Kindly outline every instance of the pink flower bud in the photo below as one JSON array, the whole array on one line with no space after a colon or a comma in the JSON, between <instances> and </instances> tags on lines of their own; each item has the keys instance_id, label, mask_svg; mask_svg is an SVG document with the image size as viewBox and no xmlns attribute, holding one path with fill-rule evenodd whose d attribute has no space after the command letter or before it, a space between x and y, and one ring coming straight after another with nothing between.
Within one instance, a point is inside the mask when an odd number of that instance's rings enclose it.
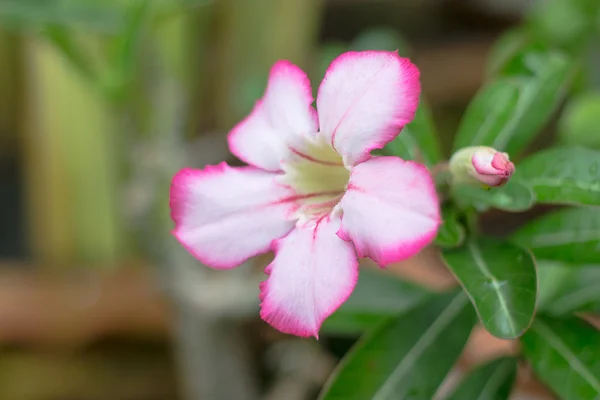
<instances>
[{"instance_id":1,"label":"pink flower bud","mask_svg":"<svg viewBox=\"0 0 600 400\"><path fill-rule=\"evenodd\" d=\"M510 161L507 153L500 152L490 147L480 146L463 148L453 155L450 161L450 168L454 181L458 183L472 183L479 182L490 187L495 187L504 185L510 178L515 170L514 164Z\"/></svg>"}]
</instances>

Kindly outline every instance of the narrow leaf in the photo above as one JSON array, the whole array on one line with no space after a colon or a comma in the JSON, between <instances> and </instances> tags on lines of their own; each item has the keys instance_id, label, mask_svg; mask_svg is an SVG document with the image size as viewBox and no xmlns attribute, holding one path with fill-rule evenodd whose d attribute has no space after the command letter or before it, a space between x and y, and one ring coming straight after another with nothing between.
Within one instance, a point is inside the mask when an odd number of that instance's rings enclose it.
<instances>
[{"instance_id":1,"label":"narrow leaf","mask_svg":"<svg viewBox=\"0 0 600 400\"><path fill-rule=\"evenodd\" d=\"M410 398L414 400L430 400L461 353L475 322L475 316L463 293L453 293L439 296L400 317L390 319L388 323L361 339L342 361L326 386L319 398L323 400L365 400L392 400Z\"/></svg>"},{"instance_id":2,"label":"narrow leaf","mask_svg":"<svg viewBox=\"0 0 600 400\"><path fill-rule=\"evenodd\" d=\"M579 147L561 147L550 149L537 153L525 160L517 166L515 175L513 177L527 184L534 192L538 202L545 203L587 205L600 205L600 151Z\"/></svg>"},{"instance_id":3,"label":"narrow leaf","mask_svg":"<svg viewBox=\"0 0 600 400\"><path fill-rule=\"evenodd\" d=\"M511 244L489 239L482 239L478 241L471 240L467 242L466 246L457 250L444 251L443 257L448 266L458 279L471 300L484 327L493 335L500 338L517 338L528 328L535 313L537 286L537 279L534 259L529 252Z\"/></svg>"},{"instance_id":4,"label":"narrow leaf","mask_svg":"<svg viewBox=\"0 0 600 400\"><path fill-rule=\"evenodd\" d=\"M515 359L511 358L501 358L479 367L471 372L447 400L462 400L473 399L482 400L508 400L517 372L517 363Z\"/></svg>"},{"instance_id":5,"label":"narrow leaf","mask_svg":"<svg viewBox=\"0 0 600 400\"><path fill-rule=\"evenodd\" d=\"M347 301L331 316L325 321L323 328L324 332L339 334L356 334L374 328L391 316L396 316L413 308L433 294L420 287L399 279L391 274L372 269L363 268L360 272L357 284L353 292Z\"/></svg>"},{"instance_id":6,"label":"narrow leaf","mask_svg":"<svg viewBox=\"0 0 600 400\"><path fill-rule=\"evenodd\" d=\"M564 95L573 65L570 59L561 53L536 47L529 47L519 53L505 65L500 76L481 89L469 106L460 124L454 145L454 150L473 145L487 145L515 156L522 151L532 140L549 118Z\"/></svg>"},{"instance_id":7,"label":"narrow leaf","mask_svg":"<svg viewBox=\"0 0 600 400\"><path fill-rule=\"evenodd\" d=\"M560 320L547 317L543 318L537 317L530 329L521 339L523 351L539 378L544 382L564 400L597 400L600 396L600 333L593 327L584 321L574 317Z\"/></svg>"},{"instance_id":8,"label":"narrow leaf","mask_svg":"<svg viewBox=\"0 0 600 400\"><path fill-rule=\"evenodd\" d=\"M530 249L536 257L574 263L600 263L600 210L589 208L567 208L544 216L531 222L520 229L513 235L512 240L523 247Z\"/></svg>"}]
</instances>

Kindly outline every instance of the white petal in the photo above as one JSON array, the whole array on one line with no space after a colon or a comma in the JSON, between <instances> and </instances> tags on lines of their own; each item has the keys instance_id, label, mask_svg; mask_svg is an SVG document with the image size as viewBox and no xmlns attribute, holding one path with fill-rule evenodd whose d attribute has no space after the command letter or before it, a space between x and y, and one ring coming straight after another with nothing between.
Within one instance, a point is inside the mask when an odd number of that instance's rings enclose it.
<instances>
[{"instance_id":1,"label":"white petal","mask_svg":"<svg viewBox=\"0 0 600 400\"><path fill-rule=\"evenodd\" d=\"M433 179L425 167L412 161L405 161L395 157L377 157L353 167L347 191L339 205L343 212L342 225L338 234L342 238L353 242L359 257L369 257L382 266L408 258L417 253L435 238L440 221L439 203Z\"/></svg>"},{"instance_id":2,"label":"white petal","mask_svg":"<svg viewBox=\"0 0 600 400\"><path fill-rule=\"evenodd\" d=\"M419 71L408 59L400 58L396 52L376 51L348 52L341 55L332 62L319 89L317 101L317 108L319 115L320 132L327 137L334 147L344 158L347 164L352 165L368 159L371 150L381 148L396 137L404 126L412 120L416 111L420 92Z\"/></svg>"},{"instance_id":3,"label":"white petal","mask_svg":"<svg viewBox=\"0 0 600 400\"><path fill-rule=\"evenodd\" d=\"M312 107L313 98L309 80L307 76L301 69L287 61L278 61L271 70L267 89L263 98L257 102L250 115L233 128L228 137L230 149L234 155L251 165L270 171L280 171L280 161L287 159L290 154L289 146L297 142L304 135L313 135L318 129L316 112Z\"/></svg>"},{"instance_id":4,"label":"white petal","mask_svg":"<svg viewBox=\"0 0 600 400\"><path fill-rule=\"evenodd\" d=\"M286 218L295 210L296 204L288 201L290 194L289 190L275 183L275 174L262 171L252 167L232 168L223 163L217 166L209 166L202 170L183 169L173 179L170 196L171 214L176 226L173 233L177 238L195 257L208 266L221 269L235 267L251 257L268 251L272 241L285 235L294 227L294 222Z\"/></svg>"},{"instance_id":5,"label":"white petal","mask_svg":"<svg viewBox=\"0 0 600 400\"><path fill-rule=\"evenodd\" d=\"M339 227L339 219L330 220L326 217L320 220L316 226L307 225L294 230L286 237L278 241L276 247L276 258L265 270L270 276L261 286L261 318L282 332L304 337L313 336L317 337L322 322L330 315L348 298L355 286L358 274L358 262L352 244L341 240L335 233Z\"/></svg>"}]
</instances>

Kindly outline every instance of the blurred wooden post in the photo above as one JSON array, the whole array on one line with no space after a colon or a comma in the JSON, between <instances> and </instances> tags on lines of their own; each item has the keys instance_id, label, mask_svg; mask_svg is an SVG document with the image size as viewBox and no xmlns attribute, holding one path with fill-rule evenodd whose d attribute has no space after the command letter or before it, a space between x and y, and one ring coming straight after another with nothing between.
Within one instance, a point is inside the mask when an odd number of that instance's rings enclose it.
<instances>
[{"instance_id":1,"label":"blurred wooden post","mask_svg":"<svg viewBox=\"0 0 600 400\"><path fill-rule=\"evenodd\" d=\"M28 89L23 104L25 124L22 134L26 175L26 187L28 200L30 241L33 255L37 260L51 265L64 266L84 261L93 265L105 265L113 263L119 258L122 244L119 211L120 195L116 178L116 151L112 147L112 137L115 133L115 127L103 100L98 97L91 84L82 77L53 47L39 40L29 39L26 43L26 62L25 71Z\"/></svg>"}]
</instances>

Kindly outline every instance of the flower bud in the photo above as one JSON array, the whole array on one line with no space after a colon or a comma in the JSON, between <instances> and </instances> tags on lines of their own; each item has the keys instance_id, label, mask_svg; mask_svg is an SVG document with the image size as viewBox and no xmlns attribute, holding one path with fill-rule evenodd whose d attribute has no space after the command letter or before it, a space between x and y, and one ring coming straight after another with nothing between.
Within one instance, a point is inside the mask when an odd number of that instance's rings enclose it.
<instances>
[{"instance_id":1,"label":"flower bud","mask_svg":"<svg viewBox=\"0 0 600 400\"><path fill-rule=\"evenodd\" d=\"M503 186L510 178L515 170L514 164L510 161L507 153L500 152L490 147L480 146L474 146L461 149L452 156L449 163L450 172L454 183L482 183L486 186L491 187Z\"/></svg>"}]
</instances>

